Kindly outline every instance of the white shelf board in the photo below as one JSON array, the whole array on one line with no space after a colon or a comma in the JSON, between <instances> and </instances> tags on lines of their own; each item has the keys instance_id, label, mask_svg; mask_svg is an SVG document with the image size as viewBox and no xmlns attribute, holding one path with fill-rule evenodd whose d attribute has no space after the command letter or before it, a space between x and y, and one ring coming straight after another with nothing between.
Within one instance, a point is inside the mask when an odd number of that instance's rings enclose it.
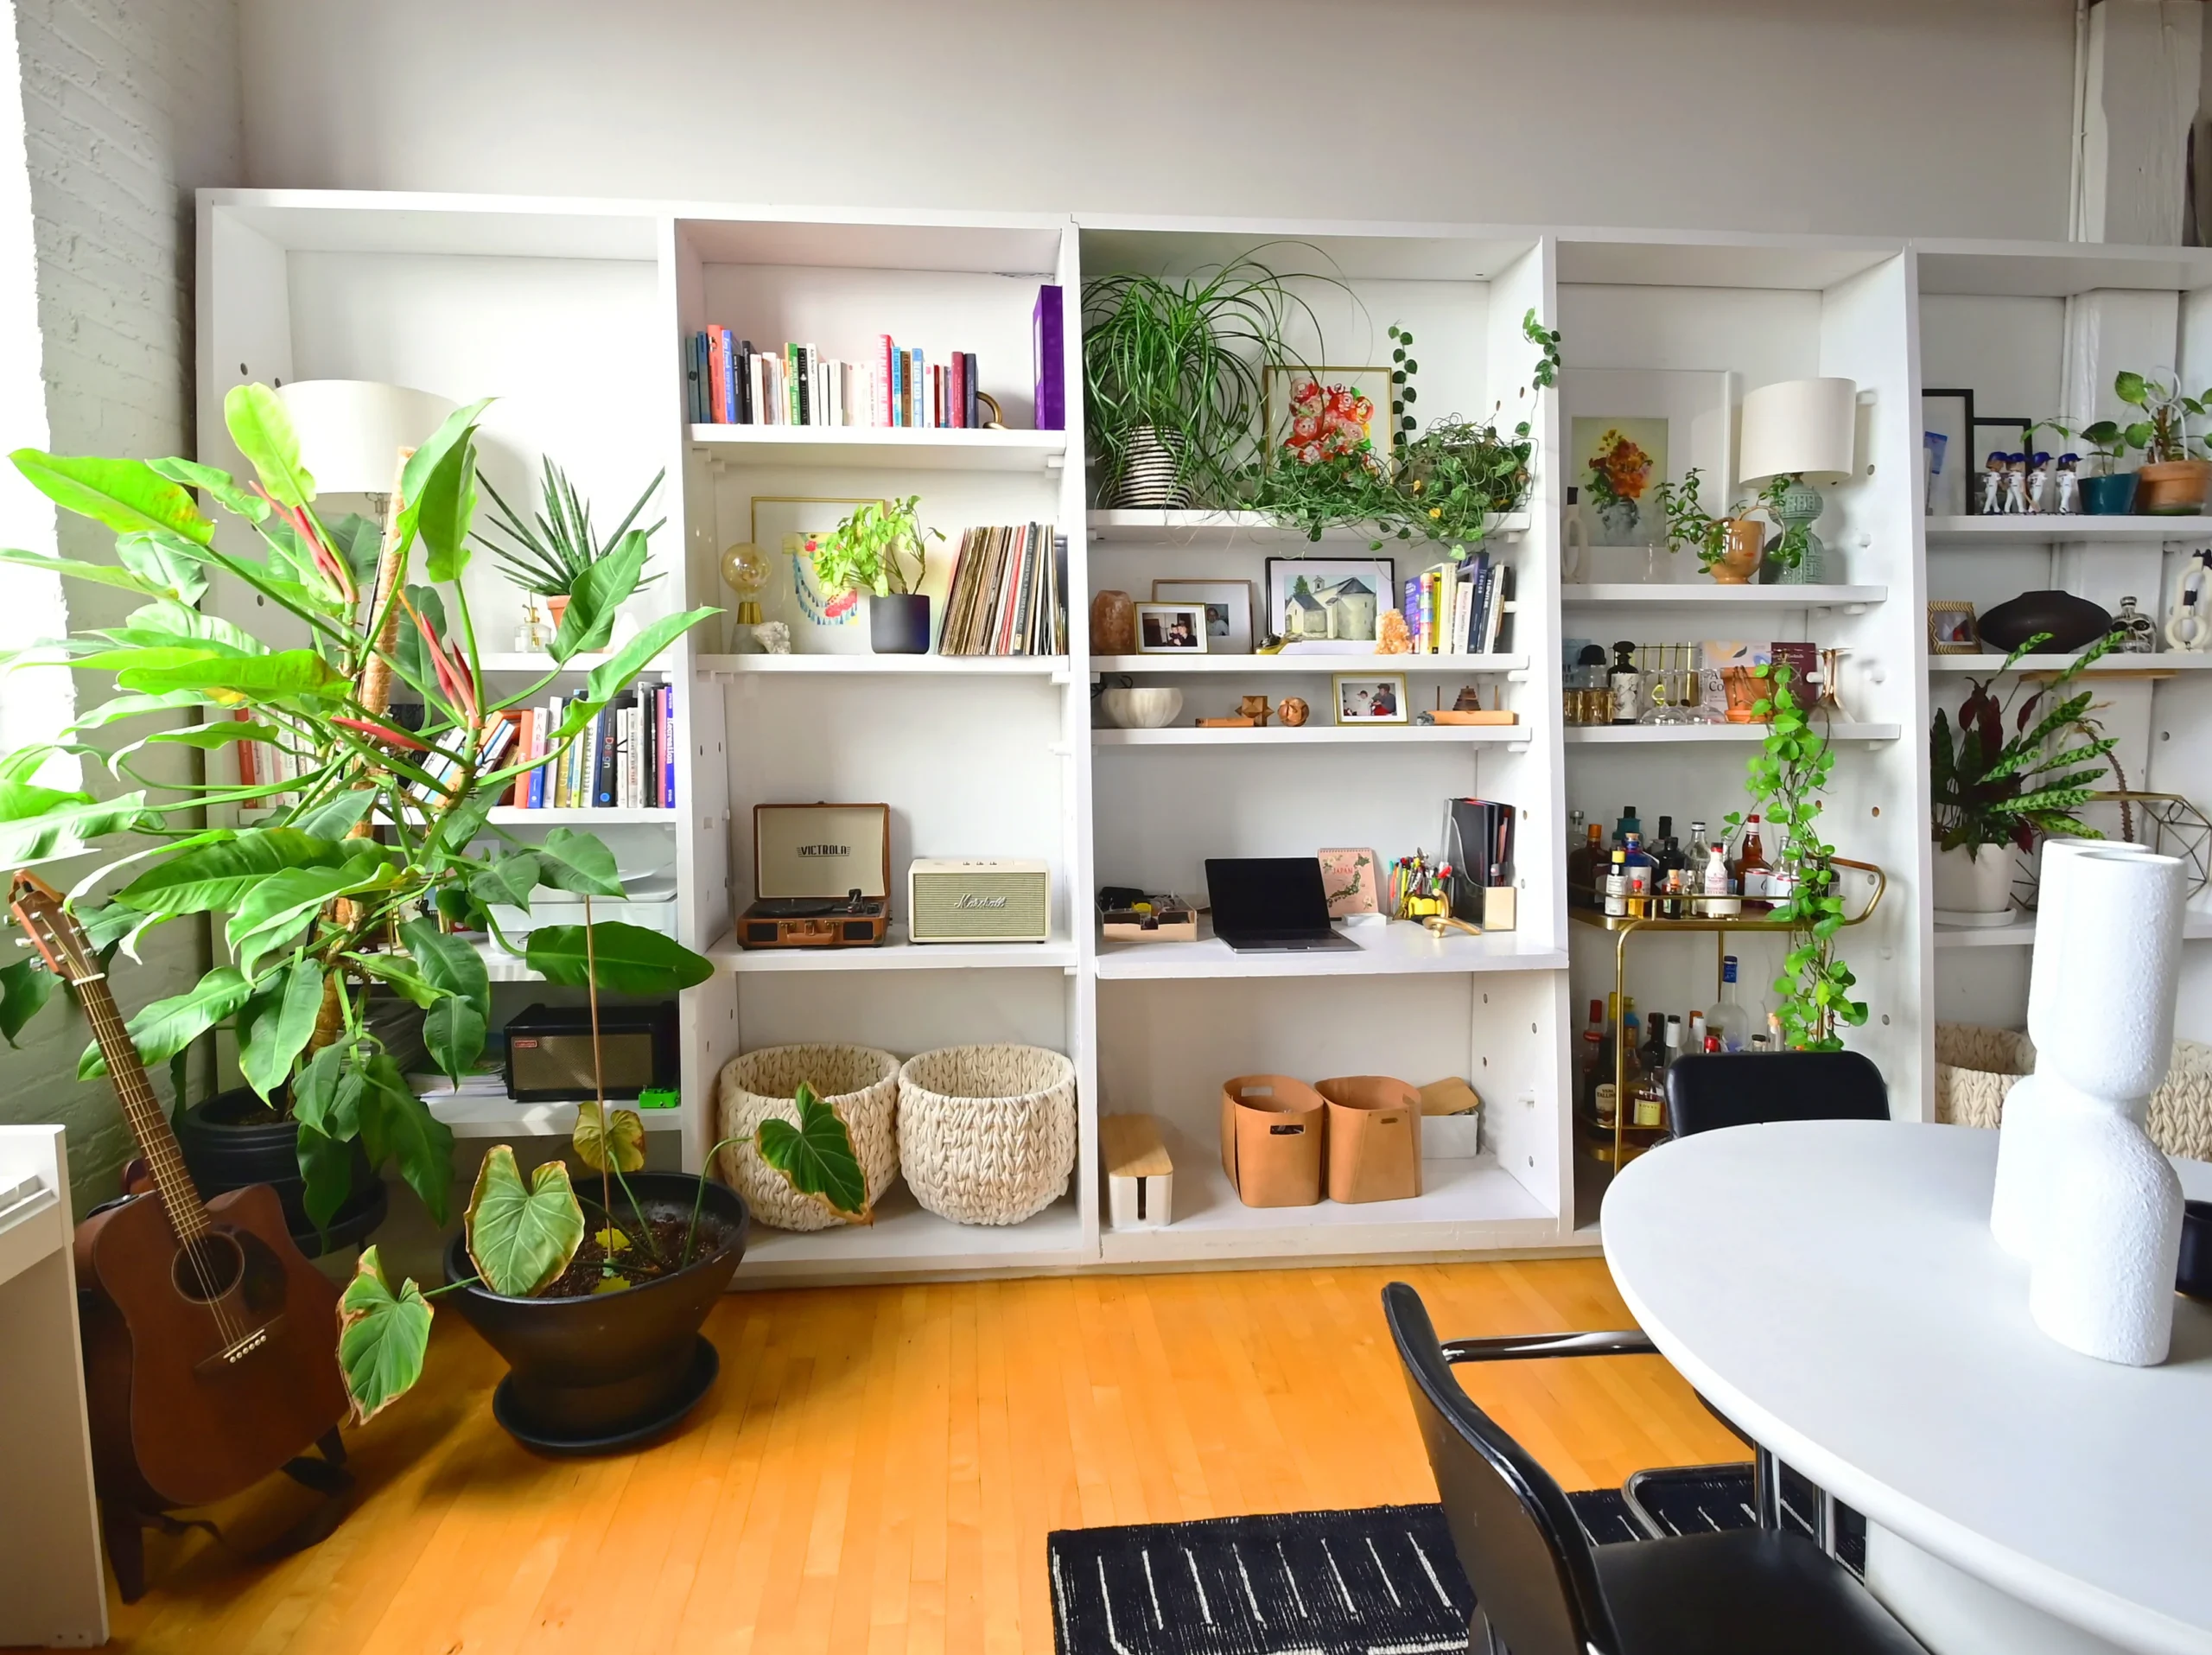
<instances>
[{"instance_id":1,"label":"white shelf board","mask_svg":"<svg viewBox=\"0 0 2212 1655\"><path fill-rule=\"evenodd\" d=\"M744 1260L733 1285L740 1289L802 1280L986 1269L1046 1269L1090 1262L1092 1256L1084 1244L1080 1216L1071 1195L1065 1196L1043 1212L1016 1225L959 1225L922 1210L903 1182L893 1186L876 1208L873 1225L841 1225L809 1232L785 1232L756 1222L751 1229Z\"/></svg>"},{"instance_id":2,"label":"white shelf board","mask_svg":"<svg viewBox=\"0 0 2212 1655\"><path fill-rule=\"evenodd\" d=\"M529 967L524 958L510 952L488 937L472 937L467 939L486 966L487 979L493 983L540 982L545 980L540 973Z\"/></svg>"},{"instance_id":3,"label":"white shelf board","mask_svg":"<svg viewBox=\"0 0 2212 1655\"><path fill-rule=\"evenodd\" d=\"M1569 745L1592 744L1754 743L1764 740L1768 727L1763 723L1663 726L1586 726L1565 728L1561 739ZM1891 741L1899 738L1903 727L1895 723L1835 722L1827 726L1825 732L1831 741Z\"/></svg>"},{"instance_id":4,"label":"white shelf board","mask_svg":"<svg viewBox=\"0 0 2212 1655\"><path fill-rule=\"evenodd\" d=\"M483 654L479 662L487 673L512 674L536 678L552 673L583 676L611 659L611 652L600 652L576 655L566 663L556 663L549 654L506 652ZM639 677L658 678L666 677L671 670L666 658L641 670Z\"/></svg>"},{"instance_id":5,"label":"white shelf board","mask_svg":"<svg viewBox=\"0 0 2212 1655\"><path fill-rule=\"evenodd\" d=\"M867 427L766 426L694 424L689 428L690 442L710 450L718 461L734 463L1041 472L1065 463L1068 444L1065 431Z\"/></svg>"},{"instance_id":6,"label":"white shelf board","mask_svg":"<svg viewBox=\"0 0 2212 1655\"><path fill-rule=\"evenodd\" d=\"M1341 933L1359 945L1357 953L1336 950L1309 952L1237 952L1209 933L1192 942L1099 942L1095 970L1100 980L1397 975L1562 970L1569 964L1567 950L1523 939L1519 932L1492 932L1476 936L1456 931L1440 938L1414 923L1395 921L1383 926L1346 926Z\"/></svg>"},{"instance_id":7,"label":"white shelf board","mask_svg":"<svg viewBox=\"0 0 2212 1655\"><path fill-rule=\"evenodd\" d=\"M457 1138L566 1137L573 1132L579 1104L574 1101L518 1104L508 1098L446 1094L431 1091L423 1099L433 1117L447 1125ZM647 1131L680 1130L683 1111L679 1109L637 1110ZM618 1103L616 1107L636 1107Z\"/></svg>"},{"instance_id":8,"label":"white shelf board","mask_svg":"<svg viewBox=\"0 0 2212 1655\"><path fill-rule=\"evenodd\" d=\"M1045 943L963 943L914 944L907 940L904 923L894 923L883 945L864 947L781 948L750 950L738 946L733 934L724 936L703 952L717 967L736 973L811 971L815 972L974 969L1074 969L1078 961L1073 940L1059 937Z\"/></svg>"},{"instance_id":9,"label":"white shelf board","mask_svg":"<svg viewBox=\"0 0 2212 1655\"><path fill-rule=\"evenodd\" d=\"M2032 914L2016 911L2013 922L2008 926L1980 927L1948 926L1939 923L1934 926L1935 945L1939 948L1974 948L2031 945L2035 939L2036 920ZM2184 940L2212 939L2212 911L2193 909L2185 913L2183 933Z\"/></svg>"},{"instance_id":10,"label":"white shelf board","mask_svg":"<svg viewBox=\"0 0 2212 1655\"><path fill-rule=\"evenodd\" d=\"M2212 669L2212 653L2169 652L2148 654L2112 652L2087 668L2090 673L2165 672ZM2006 657L1999 653L1930 654L1930 672L1990 672L2003 669ZM2076 658L2067 654L2037 652L2023 657L2014 669L2022 672L2055 672L2073 665Z\"/></svg>"},{"instance_id":11,"label":"white shelf board","mask_svg":"<svg viewBox=\"0 0 2212 1655\"><path fill-rule=\"evenodd\" d=\"M1877 585L1738 585L1675 583L1599 583L1561 586L1561 604L1656 604L1701 606L1713 604L1791 608L1872 604L1885 602L1888 588Z\"/></svg>"},{"instance_id":12,"label":"white shelf board","mask_svg":"<svg viewBox=\"0 0 2212 1655\"><path fill-rule=\"evenodd\" d=\"M696 674L702 679L727 679L752 675L948 676L1034 678L1065 683L1070 671L1067 656L963 657L938 655L810 654L707 654L695 658Z\"/></svg>"},{"instance_id":13,"label":"white shelf board","mask_svg":"<svg viewBox=\"0 0 2212 1655\"><path fill-rule=\"evenodd\" d=\"M1276 745L1288 747L1325 744L1526 744L1532 735L1529 725L1422 726L1409 724L1362 727L1259 727L1201 729L1190 725L1147 729L1099 729L1092 731L1094 747Z\"/></svg>"},{"instance_id":14,"label":"white shelf board","mask_svg":"<svg viewBox=\"0 0 2212 1655\"><path fill-rule=\"evenodd\" d=\"M1439 562L1450 555L1446 543L1401 541L1376 534L1368 525L1335 525L1325 528L1317 544L1304 531L1258 512L1154 509L1093 510L1085 518L1089 537L1093 543L1145 544L1217 550L1255 546L1292 548L1313 544L1371 546L1380 538L1386 548L1415 557L1433 548ZM1525 534L1530 522L1528 512L1503 514L1488 526L1484 540L1516 541Z\"/></svg>"},{"instance_id":15,"label":"white shelf board","mask_svg":"<svg viewBox=\"0 0 2212 1655\"><path fill-rule=\"evenodd\" d=\"M1193 654L1179 653L1093 656L1090 665L1094 673L1261 674L1330 675L1361 670L1358 664L1371 663L1393 672L1452 674L1526 671L1529 662L1526 654L1400 655L1383 657L1301 654Z\"/></svg>"},{"instance_id":16,"label":"white shelf board","mask_svg":"<svg viewBox=\"0 0 2212 1655\"><path fill-rule=\"evenodd\" d=\"M533 809L501 806L493 808L488 818L491 823L505 825L563 826L607 826L633 824L673 824L678 818L676 810L664 807Z\"/></svg>"},{"instance_id":17,"label":"white shelf board","mask_svg":"<svg viewBox=\"0 0 2212 1655\"><path fill-rule=\"evenodd\" d=\"M2212 516L2195 515L2166 516L2020 514L1983 516L1931 516L1923 520L1928 545L1960 544L1994 540L2066 541L2107 539L2144 541L2194 538L2212 539Z\"/></svg>"},{"instance_id":18,"label":"white shelf board","mask_svg":"<svg viewBox=\"0 0 2212 1655\"><path fill-rule=\"evenodd\" d=\"M1109 1264L1278 1257L1309 1262L1343 1255L1417 1253L1549 1244L1558 1238L1557 1219L1489 1155L1422 1162L1422 1194L1407 1200L1347 1205L1325 1200L1303 1206L1257 1208L1244 1206L1211 1154L1179 1133L1170 1150L1175 1160L1173 1223L1160 1229L1102 1232L1101 1255Z\"/></svg>"}]
</instances>

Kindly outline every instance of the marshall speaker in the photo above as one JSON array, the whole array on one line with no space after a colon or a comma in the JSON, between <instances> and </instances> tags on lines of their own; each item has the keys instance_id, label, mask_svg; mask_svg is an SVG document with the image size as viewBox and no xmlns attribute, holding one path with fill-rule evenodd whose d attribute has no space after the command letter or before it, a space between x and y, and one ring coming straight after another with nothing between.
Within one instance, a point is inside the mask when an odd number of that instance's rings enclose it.
<instances>
[{"instance_id":1,"label":"marshall speaker","mask_svg":"<svg viewBox=\"0 0 2212 1655\"><path fill-rule=\"evenodd\" d=\"M1042 861L1011 859L916 859L909 865L908 930L912 943L1045 942L1051 935L1049 865Z\"/></svg>"}]
</instances>

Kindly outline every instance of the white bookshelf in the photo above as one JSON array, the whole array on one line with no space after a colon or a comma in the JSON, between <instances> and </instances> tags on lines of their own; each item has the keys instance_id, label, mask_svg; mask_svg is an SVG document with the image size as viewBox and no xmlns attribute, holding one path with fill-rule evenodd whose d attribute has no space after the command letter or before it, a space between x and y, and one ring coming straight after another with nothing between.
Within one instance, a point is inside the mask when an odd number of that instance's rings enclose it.
<instances>
[{"instance_id":1,"label":"white bookshelf","mask_svg":"<svg viewBox=\"0 0 2212 1655\"><path fill-rule=\"evenodd\" d=\"M715 1078L738 1051L794 1040L852 1040L904 1053L971 1040L1027 1040L1068 1053L1078 1073L1080 1155L1067 1194L1040 1216L1003 1231L947 1224L894 1190L874 1226L794 1236L757 1226L739 1286L1158 1264L1255 1264L1596 1245L1593 1211L1580 1208L1568 1097L1583 1006L1611 982L1610 945L1568 929L1560 880L1570 809L1609 825L1624 804L1681 827L1738 809L1755 727L1563 728L1556 673L1563 640L1807 639L1844 651L1837 758L1825 819L1839 850L1888 871L1883 908L1845 951L1877 1015L1851 1039L1884 1069L1899 1116L1929 1114L1934 1057L1923 1005L2012 963L2033 931L1939 932L1926 889L1927 720L1994 657L1929 657L1925 603L1955 596L1986 610L2021 590L2054 585L2162 616L2175 558L2212 537L2212 519L1928 518L1919 494L1920 385L1981 385L1990 406L2057 404L2063 306L2020 333L1999 300L2078 300L2172 273L2177 290L2212 287L2212 253L1675 232L757 207L219 189L199 198L201 458L232 468L219 401L241 379L390 378L460 399L499 391L485 432L493 481L526 497L542 451L563 461L594 501L622 504L664 467L658 582L632 604L639 619L730 599L717 574L723 547L791 527L792 503L920 494L925 522L947 532L924 589L938 596L962 526L1049 520L1067 536L1071 650L1058 659L874 657L864 632L798 636L791 656L734 655L717 621L665 659L683 742L675 810L496 812L505 832L563 825L605 831L621 862L674 866L680 939L709 956L715 976L682 996L683 1108L647 1122L696 1166L715 1135ZM1154 580L1263 578L1269 557L1389 557L1399 577L1438 561L1440 548L1336 527L1317 542L1249 512L1104 510L1084 476L1077 300L1086 271L1187 272L1263 245L1314 303L1338 361L1385 361L1390 321L1420 338L1421 412L1489 408L1526 380L1525 310L1564 330L1567 374L1529 411L1539 447L1531 501L1484 538L1518 576L1510 650L1468 656L1090 656L1084 623L1099 589L1148 599ZM1561 585L1566 449L1577 416L1628 417L1688 372L1743 390L1814 372L1850 376L1861 389L1863 474L1825 491L1830 584L1741 587L1625 580L1641 556L1582 557L1583 579ZM1218 943L1104 945L1092 901L1105 882L1201 896L1207 856L1438 850L1444 800L1465 795L1516 805L1516 930L1438 939L1411 925L1353 930L1350 953L1237 956ZM731 938L750 891L752 807L831 798L892 806L893 916L912 856L1035 856L1052 868L1054 939L1044 944L745 952ZM1252 1071L1468 1077L1485 1100L1484 1154L1428 1165L1420 1199L1371 1206L1249 1210L1225 1186L1213 1145L1221 1079ZM1013 430L971 431L702 426L687 420L677 342L709 321L861 361L880 332L930 351L974 350ZM2212 658L2164 654L2103 663L2098 689L2139 786L2212 792ZM1116 1233L1100 1213L1096 1119L1129 1110L1159 1114L1178 1162L1178 1220L1164 1231ZM1474 678L1520 716L1516 726L1339 728L1325 722L1330 678L1402 672L1416 706ZM1070 430L1030 425L1030 303L1045 280L1066 294ZM1634 950L1629 987L1648 1008L1701 1004L1710 943L1675 939ZM1185 689L1181 722L1158 731L1097 729L1093 689L1117 674ZM1315 700L1306 727L1199 730L1188 720L1232 712L1239 689ZM481 555L466 581L480 638L505 642L522 604ZM597 663L502 652L486 659L506 694L542 676L572 686ZM565 1131L559 1106L457 1122L467 1136ZM501 1010L553 993L518 961L487 950ZM218 584L212 607L266 636L283 629ZM2137 319L2120 324L2131 364L2172 360ZM1977 949L1977 972L1936 972L1936 949ZM517 330L562 341L558 352L515 353Z\"/></svg>"}]
</instances>

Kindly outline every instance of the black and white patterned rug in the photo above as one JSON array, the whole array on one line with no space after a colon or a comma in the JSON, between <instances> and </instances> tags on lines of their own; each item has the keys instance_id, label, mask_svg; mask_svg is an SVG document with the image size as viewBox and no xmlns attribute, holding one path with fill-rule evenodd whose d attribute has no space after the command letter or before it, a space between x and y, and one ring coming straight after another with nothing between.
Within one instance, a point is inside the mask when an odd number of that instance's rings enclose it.
<instances>
[{"instance_id":1,"label":"black and white patterned rug","mask_svg":"<svg viewBox=\"0 0 2212 1655\"><path fill-rule=\"evenodd\" d=\"M1047 1537L1058 1655L1435 1655L1465 1650L1473 1595L1458 1563L1440 1505L1420 1505L1055 1531ZM1598 1490L1568 1495L1592 1539L1600 1544L1641 1537L1618 1490Z\"/></svg>"}]
</instances>

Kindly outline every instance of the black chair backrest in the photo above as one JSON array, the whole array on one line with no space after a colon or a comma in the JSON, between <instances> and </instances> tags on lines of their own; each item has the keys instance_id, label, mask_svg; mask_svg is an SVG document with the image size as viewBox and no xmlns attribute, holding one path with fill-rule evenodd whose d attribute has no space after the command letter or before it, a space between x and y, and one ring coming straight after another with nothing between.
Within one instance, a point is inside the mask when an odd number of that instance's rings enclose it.
<instances>
[{"instance_id":1,"label":"black chair backrest","mask_svg":"<svg viewBox=\"0 0 2212 1655\"><path fill-rule=\"evenodd\" d=\"M1410 1285L1392 1283L1383 1289L1384 1314L1407 1373L1409 1392L1459 1561L1475 1594L1478 1613L1513 1655L1616 1655L1619 1640L1600 1589L1589 1543L1559 1486L1512 1438L1468 1398L1451 1373L1425 1307Z\"/></svg>"},{"instance_id":2,"label":"black chair backrest","mask_svg":"<svg viewBox=\"0 0 2212 1655\"><path fill-rule=\"evenodd\" d=\"M1670 1125L1678 1136L1736 1125L1823 1119L1889 1119L1885 1085L1879 1070L1862 1053L1846 1052L1790 1052L1769 1054L1685 1054L1667 1067L1665 1086Z\"/></svg>"}]
</instances>

